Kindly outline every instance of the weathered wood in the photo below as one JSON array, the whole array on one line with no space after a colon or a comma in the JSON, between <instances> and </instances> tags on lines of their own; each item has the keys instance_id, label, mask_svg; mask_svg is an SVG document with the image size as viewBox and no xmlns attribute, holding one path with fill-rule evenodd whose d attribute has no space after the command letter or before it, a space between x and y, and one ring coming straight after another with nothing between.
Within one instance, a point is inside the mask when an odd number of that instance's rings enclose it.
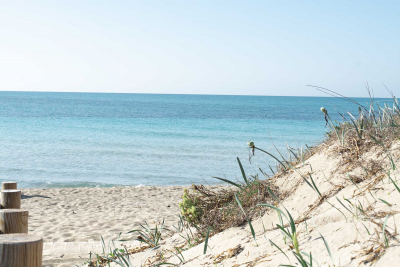
<instances>
[{"instance_id":1,"label":"weathered wood","mask_svg":"<svg viewBox=\"0 0 400 267\"><path fill-rule=\"evenodd\" d=\"M2 182L2 189L0 190L8 190L17 189L17 182L7 181L9 182Z\"/></svg>"},{"instance_id":2,"label":"weathered wood","mask_svg":"<svg viewBox=\"0 0 400 267\"><path fill-rule=\"evenodd\" d=\"M4 209L20 209L21 207L21 191L19 190L5 190L1 191L1 208Z\"/></svg>"},{"instance_id":3,"label":"weathered wood","mask_svg":"<svg viewBox=\"0 0 400 267\"><path fill-rule=\"evenodd\" d=\"M28 233L28 217L29 213L28 210L16 209L1 209L0 212L0 234L23 233Z\"/></svg>"},{"instance_id":4,"label":"weathered wood","mask_svg":"<svg viewBox=\"0 0 400 267\"><path fill-rule=\"evenodd\" d=\"M8 234L4 235L0 235L0 267L42 267L43 242L42 238L34 235L24 234Z\"/></svg>"}]
</instances>

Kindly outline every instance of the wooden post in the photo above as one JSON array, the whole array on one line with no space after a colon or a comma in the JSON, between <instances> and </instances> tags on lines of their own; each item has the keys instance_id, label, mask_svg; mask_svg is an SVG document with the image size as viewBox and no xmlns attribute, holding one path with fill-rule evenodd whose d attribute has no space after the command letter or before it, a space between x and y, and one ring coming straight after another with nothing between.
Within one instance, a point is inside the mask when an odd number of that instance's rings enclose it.
<instances>
[{"instance_id":1,"label":"wooden post","mask_svg":"<svg viewBox=\"0 0 400 267\"><path fill-rule=\"evenodd\" d=\"M2 189L0 190L6 190L17 189L17 182L14 182L11 181L7 182L2 182Z\"/></svg>"},{"instance_id":2,"label":"wooden post","mask_svg":"<svg viewBox=\"0 0 400 267\"><path fill-rule=\"evenodd\" d=\"M28 234L28 217L29 213L28 210L16 209L1 209L0 212L0 234L24 233Z\"/></svg>"},{"instance_id":3,"label":"wooden post","mask_svg":"<svg viewBox=\"0 0 400 267\"><path fill-rule=\"evenodd\" d=\"M5 190L1 191L1 208L4 209L20 209L21 207L21 191L19 190Z\"/></svg>"},{"instance_id":4,"label":"wooden post","mask_svg":"<svg viewBox=\"0 0 400 267\"><path fill-rule=\"evenodd\" d=\"M42 267L43 242L42 238L34 235L22 234L8 234L4 235L0 235L0 267Z\"/></svg>"}]
</instances>

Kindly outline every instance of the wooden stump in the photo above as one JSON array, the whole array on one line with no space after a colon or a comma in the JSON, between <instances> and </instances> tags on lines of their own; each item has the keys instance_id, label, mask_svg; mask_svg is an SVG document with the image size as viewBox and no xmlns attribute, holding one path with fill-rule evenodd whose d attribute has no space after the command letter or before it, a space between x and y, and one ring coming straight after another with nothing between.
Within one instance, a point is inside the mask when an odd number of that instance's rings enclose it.
<instances>
[{"instance_id":1,"label":"wooden stump","mask_svg":"<svg viewBox=\"0 0 400 267\"><path fill-rule=\"evenodd\" d=\"M5 235L0 235L0 267L42 267L43 241L39 236L24 234L7 234Z\"/></svg>"},{"instance_id":2,"label":"wooden stump","mask_svg":"<svg viewBox=\"0 0 400 267\"><path fill-rule=\"evenodd\" d=\"M19 190L5 190L1 191L1 208L4 209L20 209L21 207L21 191Z\"/></svg>"},{"instance_id":3,"label":"wooden stump","mask_svg":"<svg viewBox=\"0 0 400 267\"><path fill-rule=\"evenodd\" d=\"M0 210L0 234L1 234L23 233L27 234L28 232L28 217L29 213L28 210L16 209L4 209Z\"/></svg>"},{"instance_id":4,"label":"wooden stump","mask_svg":"<svg viewBox=\"0 0 400 267\"><path fill-rule=\"evenodd\" d=\"M9 181L10 182L2 182L2 189L0 190L8 190L17 189L17 182L13 182Z\"/></svg>"}]
</instances>

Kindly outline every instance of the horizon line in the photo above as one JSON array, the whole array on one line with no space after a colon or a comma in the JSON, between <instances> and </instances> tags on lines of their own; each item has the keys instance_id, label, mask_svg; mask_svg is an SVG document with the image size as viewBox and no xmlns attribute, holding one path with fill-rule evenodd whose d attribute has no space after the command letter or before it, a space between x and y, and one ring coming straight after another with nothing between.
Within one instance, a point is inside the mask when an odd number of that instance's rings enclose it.
<instances>
[{"instance_id":1,"label":"horizon line","mask_svg":"<svg viewBox=\"0 0 400 267\"><path fill-rule=\"evenodd\" d=\"M210 96L245 96L250 97L254 96L259 97L310 97L321 98L325 97L330 98L342 98L340 97L327 95L325 96L312 96L290 95L259 95L253 94L255 95L237 94L212 94L190 93L187 94L183 93L144 93L122 92L102 92L80 91L26 91L20 90L22 91L8 90L0 90L0 93L6 92L19 93L69 93L96 94L134 94L157 95L187 95ZM369 99L371 97L359 96L347 96L345 97L360 98L365 98ZM392 99L391 97L375 97L373 98L377 98L386 99L384 98Z\"/></svg>"}]
</instances>

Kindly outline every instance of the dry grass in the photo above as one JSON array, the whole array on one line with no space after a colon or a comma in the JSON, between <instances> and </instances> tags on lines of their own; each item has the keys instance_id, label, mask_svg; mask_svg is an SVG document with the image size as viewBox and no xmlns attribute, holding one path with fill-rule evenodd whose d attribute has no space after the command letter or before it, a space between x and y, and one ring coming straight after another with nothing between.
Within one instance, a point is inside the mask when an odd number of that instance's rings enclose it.
<instances>
[{"instance_id":1,"label":"dry grass","mask_svg":"<svg viewBox=\"0 0 400 267\"><path fill-rule=\"evenodd\" d=\"M236 201L234 196L237 195L247 216L250 220L256 219L264 214L267 208L257 206L257 204L264 203L273 203L273 199L267 189L270 188L275 194L279 196L278 189L268 180L261 180L255 179L240 189L235 187L221 188L215 189L201 185L193 185L188 195L189 198L196 199L197 204L196 208L203 210L202 215L195 223L200 232L204 233L209 228L211 228L213 234L220 232L228 228L242 225L247 221Z\"/></svg>"}]
</instances>

